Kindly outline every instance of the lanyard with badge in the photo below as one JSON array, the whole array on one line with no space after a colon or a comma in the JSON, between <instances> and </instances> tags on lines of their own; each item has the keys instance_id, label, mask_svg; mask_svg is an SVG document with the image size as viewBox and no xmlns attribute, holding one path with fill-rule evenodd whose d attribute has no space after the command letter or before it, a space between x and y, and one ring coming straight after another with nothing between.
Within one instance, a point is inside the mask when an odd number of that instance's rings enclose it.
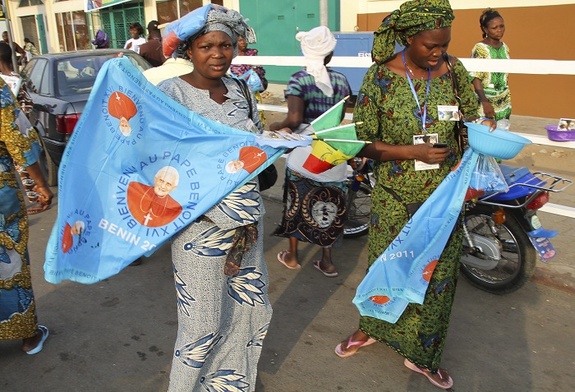
<instances>
[{"instance_id":1,"label":"lanyard with badge","mask_svg":"<svg viewBox=\"0 0 575 392\"><path fill-rule=\"evenodd\" d=\"M405 57L405 51L402 51L402 59L405 69L406 76L414 98L418 107L419 111L422 115L421 120L422 118L422 127L424 135L427 131L426 130L427 106L427 102L429 94L431 81L431 71L428 67L428 76L426 86L426 91L422 109L416 92L413 83L412 79L409 74L407 65Z\"/></svg>"},{"instance_id":2,"label":"lanyard with badge","mask_svg":"<svg viewBox=\"0 0 575 392\"><path fill-rule=\"evenodd\" d=\"M409 74L405 56L405 51L402 51L402 59L404 66L407 79L421 116L423 134L413 136L413 144L419 144L429 142L434 143L438 143L438 133L431 134L427 134L426 126L428 99L431 81L431 69L427 69L428 73L425 96L423 103L423 110L420 104L412 79ZM415 160L415 170L426 170L439 168L439 164L428 164L421 161Z\"/></svg>"}]
</instances>

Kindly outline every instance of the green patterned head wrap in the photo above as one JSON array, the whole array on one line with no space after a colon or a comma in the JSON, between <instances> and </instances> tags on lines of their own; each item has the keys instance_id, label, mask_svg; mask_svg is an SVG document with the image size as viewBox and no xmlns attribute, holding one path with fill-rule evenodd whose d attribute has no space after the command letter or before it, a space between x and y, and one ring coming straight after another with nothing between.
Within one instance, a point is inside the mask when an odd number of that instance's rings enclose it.
<instances>
[{"instance_id":1,"label":"green patterned head wrap","mask_svg":"<svg viewBox=\"0 0 575 392\"><path fill-rule=\"evenodd\" d=\"M379 64L383 63L394 54L396 41L405 47L407 43L406 39L413 36L422 31L431 30L451 26L454 16L453 11L448 0L412 0L402 4L399 9L394 11L384 19L381 25L374 34L374 42L372 50L372 60Z\"/></svg>"}]
</instances>

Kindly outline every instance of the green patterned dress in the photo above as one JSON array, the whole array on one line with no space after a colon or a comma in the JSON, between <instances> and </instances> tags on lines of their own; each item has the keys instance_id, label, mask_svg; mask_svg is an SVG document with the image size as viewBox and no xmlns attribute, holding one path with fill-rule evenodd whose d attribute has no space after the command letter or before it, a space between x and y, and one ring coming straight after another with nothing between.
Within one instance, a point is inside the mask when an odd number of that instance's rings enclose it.
<instances>
[{"instance_id":1,"label":"green patterned dress","mask_svg":"<svg viewBox=\"0 0 575 392\"><path fill-rule=\"evenodd\" d=\"M496 120L509 119L512 111L510 90L508 83L508 74L499 72L488 72L483 71L479 72L470 72L472 79L477 78L481 81L486 97L492 105L496 114ZM504 42L499 48L495 48L479 41L473 48L472 53L472 58L489 59L510 59L509 53L509 49ZM482 107L480 105L480 116L484 115Z\"/></svg>"},{"instance_id":2,"label":"green patterned dress","mask_svg":"<svg viewBox=\"0 0 575 392\"><path fill-rule=\"evenodd\" d=\"M370 265L383 253L407 222L408 216L404 205L419 202L424 202L454 167L460 154L454 135L454 121L439 121L437 105L457 105L449 73L431 79L427 113L427 133L438 133L440 142L445 142L454 151L438 169L415 171L414 160L376 162L374 171L377 179L372 195L372 213L368 244ZM360 330L377 340L386 344L414 363L433 372L437 371L444 345L458 274L462 239L460 226L457 225L436 267L428 287L423 305L410 304L397 322L393 324L370 317L361 317ZM354 121L363 123L357 126L359 139L374 141L380 140L393 145L413 145L413 136L422 133L421 116L406 77L393 73L383 65L374 64L367 72L360 90L354 112ZM468 79L468 73L458 59L453 66L460 83L461 109L466 116L477 116L477 102ZM425 99L426 80L417 80L412 81L422 107ZM389 190L393 190L395 197Z\"/></svg>"}]
</instances>

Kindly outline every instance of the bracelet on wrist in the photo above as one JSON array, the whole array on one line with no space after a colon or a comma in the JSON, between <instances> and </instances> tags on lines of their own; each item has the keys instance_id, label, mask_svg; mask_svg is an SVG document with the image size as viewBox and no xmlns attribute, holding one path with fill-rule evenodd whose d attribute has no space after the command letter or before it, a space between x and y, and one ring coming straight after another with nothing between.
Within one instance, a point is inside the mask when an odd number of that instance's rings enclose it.
<instances>
[{"instance_id":1,"label":"bracelet on wrist","mask_svg":"<svg viewBox=\"0 0 575 392\"><path fill-rule=\"evenodd\" d=\"M477 124L481 124L483 121L494 120L494 118L485 117L481 117L477 119L474 122Z\"/></svg>"}]
</instances>

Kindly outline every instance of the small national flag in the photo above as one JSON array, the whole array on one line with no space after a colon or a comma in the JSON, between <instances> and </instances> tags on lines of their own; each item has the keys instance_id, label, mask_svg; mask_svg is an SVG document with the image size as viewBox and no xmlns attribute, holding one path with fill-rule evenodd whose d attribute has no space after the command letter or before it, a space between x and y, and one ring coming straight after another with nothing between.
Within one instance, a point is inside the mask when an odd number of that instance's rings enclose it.
<instances>
[{"instance_id":1,"label":"small national flag","mask_svg":"<svg viewBox=\"0 0 575 392\"><path fill-rule=\"evenodd\" d=\"M331 146L335 148L351 158L357 154L365 146L365 141L357 140L356 128L356 124L354 123L314 132L316 137L326 142Z\"/></svg>"},{"instance_id":2,"label":"small national flag","mask_svg":"<svg viewBox=\"0 0 575 392\"><path fill-rule=\"evenodd\" d=\"M313 173L318 174L323 172L337 165L345 162L351 158L342 152L329 145L328 143L321 140L312 140L312 151L304 163L302 167Z\"/></svg>"},{"instance_id":3,"label":"small national flag","mask_svg":"<svg viewBox=\"0 0 575 392\"><path fill-rule=\"evenodd\" d=\"M346 100L349 97L345 97L325 112L320 116L311 122L311 126L312 126L315 132L331 128L336 127L341 123L343 116L344 105Z\"/></svg>"},{"instance_id":4,"label":"small national flag","mask_svg":"<svg viewBox=\"0 0 575 392\"><path fill-rule=\"evenodd\" d=\"M318 131L316 130L315 135L317 139L312 142L312 152L302 166L312 173L319 174L337 165L345 162L355 156L364 146L366 142L357 140L355 124L349 124Z\"/></svg>"}]
</instances>

